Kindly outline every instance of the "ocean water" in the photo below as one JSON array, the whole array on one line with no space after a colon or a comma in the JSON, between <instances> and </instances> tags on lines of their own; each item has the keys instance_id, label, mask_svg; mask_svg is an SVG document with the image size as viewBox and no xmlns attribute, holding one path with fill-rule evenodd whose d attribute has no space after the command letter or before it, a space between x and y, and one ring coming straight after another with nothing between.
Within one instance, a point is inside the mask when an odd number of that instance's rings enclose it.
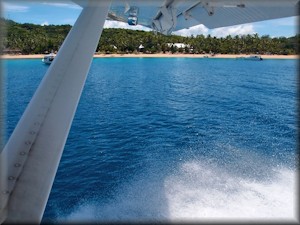
<instances>
[{"instance_id":1,"label":"ocean water","mask_svg":"<svg viewBox=\"0 0 300 225\"><path fill-rule=\"evenodd\" d=\"M297 133L297 60L276 60L248 61L231 59L145 58L98 58L93 61L70 132L43 218L43 222L185 222L230 221L294 221L297 216L297 174L298 170ZM39 60L5 60L7 90L7 137L9 136L46 71L48 67Z\"/></svg>"}]
</instances>

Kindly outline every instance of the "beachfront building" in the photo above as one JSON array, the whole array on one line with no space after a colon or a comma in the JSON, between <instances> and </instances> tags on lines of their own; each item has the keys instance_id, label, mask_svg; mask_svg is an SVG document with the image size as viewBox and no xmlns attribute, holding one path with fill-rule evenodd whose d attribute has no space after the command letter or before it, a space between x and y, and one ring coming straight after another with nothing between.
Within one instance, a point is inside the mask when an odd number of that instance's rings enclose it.
<instances>
[{"instance_id":1,"label":"beachfront building","mask_svg":"<svg viewBox=\"0 0 300 225\"><path fill-rule=\"evenodd\" d=\"M6 48L2 50L2 53L5 54L19 55L23 53L22 52L20 49L14 49Z\"/></svg>"},{"instance_id":2,"label":"beachfront building","mask_svg":"<svg viewBox=\"0 0 300 225\"><path fill-rule=\"evenodd\" d=\"M189 44L181 43L167 43L167 47L169 48L172 53L174 53L178 51L180 52L191 53L191 52L193 49Z\"/></svg>"},{"instance_id":3,"label":"beachfront building","mask_svg":"<svg viewBox=\"0 0 300 225\"><path fill-rule=\"evenodd\" d=\"M172 46L178 48L178 49L181 48L189 47L187 48L191 47L187 44L183 43L167 43L167 45L170 49Z\"/></svg>"},{"instance_id":4,"label":"beachfront building","mask_svg":"<svg viewBox=\"0 0 300 225\"><path fill-rule=\"evenodd\" d=\"M139 52L143 52L145 47L144 47L141 43L138 48L139 50Z\"/></svg>"}]
</instances>

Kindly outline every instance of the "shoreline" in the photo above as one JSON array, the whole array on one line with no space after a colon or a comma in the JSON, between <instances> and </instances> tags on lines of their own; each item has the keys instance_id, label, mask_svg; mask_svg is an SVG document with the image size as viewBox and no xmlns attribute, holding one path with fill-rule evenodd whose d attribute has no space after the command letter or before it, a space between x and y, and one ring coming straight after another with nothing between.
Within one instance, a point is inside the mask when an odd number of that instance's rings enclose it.
<instances>
[{"instance_id":1,"label":"shoreline","mask_svg":"<svg viewBox=\"0 0 300 225\"><path fill-rule=\"evenodd\" d=\"M209 54L168 54L170 53L162 54L164 53L148 54L138 53L136 54L96 54L95 53L94 58L137 58L141 57L146 58L195 58L229 58L246 57L251 55L241 54L217 54L213 56ZM44 56L44 54L37 54L35 55L1 55L0 58L3 59L42 59ZM264 59L300 59L299 55L259 55Z\"/></svg>"}]
</instances>

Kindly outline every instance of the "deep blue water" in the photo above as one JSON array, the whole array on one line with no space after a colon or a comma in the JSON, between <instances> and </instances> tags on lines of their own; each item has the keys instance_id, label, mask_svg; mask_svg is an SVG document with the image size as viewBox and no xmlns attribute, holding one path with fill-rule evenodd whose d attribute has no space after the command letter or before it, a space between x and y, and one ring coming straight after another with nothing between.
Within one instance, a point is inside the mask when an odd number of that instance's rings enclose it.
<instances>
[{"instance_id":1,"label":"deep blue water","mask_svg":"<svg viewBox=\"0 0 300 225\"><path fill-rule=\"evenodd\" d=\"M252 61L229 59L147 58L100 58L93 61L63 154L44 215L43 222L72 221L82 220L87 221L167 220L190 219L198 220L211 217L244 217L271 218L292 217L295 197L294 186L297 156L296 145L297 60L274 60ZM42 64L40 60L6 60L7 106L7 137L11 133L48 67Z\"/></svg>"}]
</instances>

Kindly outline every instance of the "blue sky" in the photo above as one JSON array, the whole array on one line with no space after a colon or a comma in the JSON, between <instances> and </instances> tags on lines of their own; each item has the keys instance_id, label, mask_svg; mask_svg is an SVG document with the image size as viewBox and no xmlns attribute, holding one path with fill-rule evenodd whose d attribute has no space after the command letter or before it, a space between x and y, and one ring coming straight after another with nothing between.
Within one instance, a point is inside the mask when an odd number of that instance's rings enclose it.
<instances>
[{"instance_id":1,"label":"blue sky","mask_svg":"<svg viewBox=\"0 0 300 225\"><path fill-rule=\"evenodd\" d=\"M31 23L44 25L53 24L69 24L73 25L81 11L80 7L74 4L68 4L62 1L61 3L49 3L18 1L8 0L3 3L4 9L2 15L6 18L13 20L20 23ZM205 26L201 25L187 29L182 30L174 33L185 36L203 34L205 35L210 34L218 37L230 35L238 35L258 33L260 36L265 35L269 35L273 37L285 36L286 37L294 36L298 32L298 17L290 17L288 18L278 19L235 26L208 30ZM150 30L140 26L133 27L126 24L114 21L106 21L105 27L111 27L148 30Z\"/></svg>"}]
</instances>

